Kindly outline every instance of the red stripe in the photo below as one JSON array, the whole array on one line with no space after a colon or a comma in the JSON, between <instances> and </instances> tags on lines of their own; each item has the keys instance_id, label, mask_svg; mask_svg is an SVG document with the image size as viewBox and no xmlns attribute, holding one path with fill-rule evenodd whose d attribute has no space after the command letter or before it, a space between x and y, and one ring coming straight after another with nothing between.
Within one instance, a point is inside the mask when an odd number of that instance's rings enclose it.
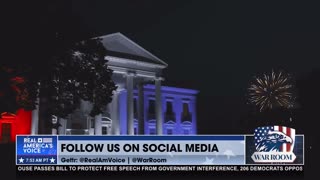
<instances>
[{"instance_id":1,"label":"red stripe","mask_svg":"<svg viewBox=\"0 0 320 180\"><path fill-rule=\"evenodd\" d=\"M282 132L283 128L282 130L282 126L279 126L279 132ZM283 149L282 145L281 144L280 149L281 153Z\"/></svg>"},{"instance_id":2,"label":"red stripe","mask_svg":"<svg viewBox=\"0 0 320 180\"><path fill-rule=\"evenodd\" d=\"M288 128L287 129L286 132L287 130L286 135L290 137L291 137L291 128L286 127ZM287 152L289 152L291 147L291 144L290 143L286 143L287 148L286 146L287 150Z\"/></svg>"}]
</instances>

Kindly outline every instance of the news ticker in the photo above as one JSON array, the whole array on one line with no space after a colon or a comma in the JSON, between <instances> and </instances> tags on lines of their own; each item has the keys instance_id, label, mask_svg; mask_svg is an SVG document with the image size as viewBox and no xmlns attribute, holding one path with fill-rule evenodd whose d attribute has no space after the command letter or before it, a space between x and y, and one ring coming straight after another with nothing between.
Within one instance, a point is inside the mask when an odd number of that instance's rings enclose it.
<instances>
[{"instance_id":1,"label":"news ticker","mask_svg":"<svg viewBox=\"0 0 320 180\"><path fill-rule=\"evenodd\" d=\"M58 165L54 166L46 165L21 165L17 167L17 171L22 172L151 172L155 171L178 172L204 172L202 171L209 172L247 172L303 172L304 168L304 165L276 165L278 166L272 165L176 165L172 166L168 165L146 165L142 166L122 165L109 166L103 165L83 165L85 166L79 165L74 166L72 165L64 166Z\"/></svg>"},{"instance_id":2,"label":"news ticker","mask_svg":"<svg viewBox=\"0 0 320 180\"><path fill-rule=\"evenodd\" d=\"M240 165L271 165L275 167L278 165L287 165L295 167L304 164L303 135L295 135L295 137L290 139L290 146L283 144L283 140L273 144L264 145L263 151L258 151L261 144L257 143L256 136L250 135L216 135L194 136L51 136L17 136L16 143L16 165L55 165L61 167L57 165L69 165L69 167L83 165L89 166L94 165L119 166L140 166L145 167L154 165L158 167L170 165L179 166L187 165L197 167L207 165L219 165L228 167L233 165L241 170L245 167L252 167ZM274 150L267 151L269 147ZM282 146L288 147L285 150Z\"/></svg>"},{"instance_id":3,"label":"news ticker","mask_svg":"<svg viewBox=\"0 0 320 180\"><path fill-rule=\"evenodd\" d=\"M264 176L273 177L304 177L304 165L17 165L16 170L16 177L39 177L37 178L55 177L59 178L64 177L74 178L77 177L81 178L86 177L100 177L104 178L107 177L111 178L124 177L136 177L138 176L142 178L154 177L169 178L175 177L176 178L189 176L192 177L198 176L199 177L208 176L213 177L235 177L239 178L244 177L251 177L260 178Z\"/></svg>"}]
</instances>

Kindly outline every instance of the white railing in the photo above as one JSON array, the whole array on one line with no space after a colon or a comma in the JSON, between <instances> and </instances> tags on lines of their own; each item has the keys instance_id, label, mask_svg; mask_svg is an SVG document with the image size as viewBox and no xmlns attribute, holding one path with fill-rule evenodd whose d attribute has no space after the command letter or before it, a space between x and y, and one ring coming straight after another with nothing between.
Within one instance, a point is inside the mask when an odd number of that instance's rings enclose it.
<instances>
[{"instance_id":1,"label":"white railing","mask_svg":"<svg viewBox=\"0 0 320 180\"><path fill-rule=\"evenodd\" d=\"M66 135L89 135L89 130L87 129L66 129Z\"/></svg>"}]
</instances>

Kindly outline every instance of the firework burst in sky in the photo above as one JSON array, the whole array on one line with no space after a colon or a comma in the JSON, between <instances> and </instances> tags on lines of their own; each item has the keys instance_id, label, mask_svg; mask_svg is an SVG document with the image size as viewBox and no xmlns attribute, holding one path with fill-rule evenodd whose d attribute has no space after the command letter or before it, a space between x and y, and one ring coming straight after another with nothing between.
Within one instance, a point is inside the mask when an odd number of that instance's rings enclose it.
<instances>
[{"instance_id":1,"label":"firework burst in sky","mask_svg":"<svg viewBox=\"0 0 320 180\"><path fill-rule=\"evenodd\" d=\"M293 86L290 79L291 79L289 75L283 72L275 72L273 71L269 74L264 74L260 77L255 77L249 86L248 90L249 92L249 103L250 103L258 107L260 111L268 109L272 109L277 107L290 108L293 106L294 99L293 90Z\"/></svg>"}]
</instances>

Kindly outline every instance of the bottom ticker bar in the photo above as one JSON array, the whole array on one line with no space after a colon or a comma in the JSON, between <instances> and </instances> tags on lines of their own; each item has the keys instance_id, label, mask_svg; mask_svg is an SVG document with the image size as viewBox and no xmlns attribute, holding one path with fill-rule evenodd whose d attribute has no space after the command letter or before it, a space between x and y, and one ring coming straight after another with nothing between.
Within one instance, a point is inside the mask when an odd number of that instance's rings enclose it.
<instances>
[{"instance_id":1,"label":"bottom ticker bar","mask_svg":"<svg viewBox=\"0 0 320 180\"><path fill-rule=\"evenodd\" d=\"M82 166L79 165L75 166L63 166L57 165L53 166L47 165L38 165L40 166L32 165L16 165L16 174L18 177L25 176L43 176L41 177L50 176L84 176L106 176L145 175L163 175L184 174L182 175L190 174L195 175L226 176L234 176L236 175L247 176L303 176L304 172L304 167L301 165L192 165L170 166L166 165L150 166L106 166L102 165Z\"/></svg>"}]
</instances>

